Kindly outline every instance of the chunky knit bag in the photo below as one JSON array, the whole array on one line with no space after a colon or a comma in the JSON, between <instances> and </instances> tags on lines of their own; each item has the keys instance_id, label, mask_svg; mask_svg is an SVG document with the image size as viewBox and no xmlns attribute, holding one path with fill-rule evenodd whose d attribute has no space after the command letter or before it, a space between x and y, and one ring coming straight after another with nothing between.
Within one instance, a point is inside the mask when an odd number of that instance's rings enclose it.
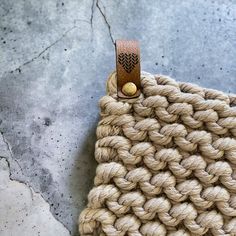
<instances>
[{"instance_id":1,"label":"chunky knit bag","mask_svg":"<svg viewBox=\"0 0 236 236\"><path fill-rule=\"evenodd\" d=\"M166 76L141 73L141 92L138 97L127 99L117 97L117 77L115 72L110 75L107 84L107 95L100 99L101 118L97 128L97 139L95 151L95 157L98 163L94 185L88 196L88 206L82 212L79 219L79 230L81 235L135 236L180 235L236 235L236 95L228 95L216 90L202 88L192 84L184 83L179 83Z\"/></svg>"}]
</instances>

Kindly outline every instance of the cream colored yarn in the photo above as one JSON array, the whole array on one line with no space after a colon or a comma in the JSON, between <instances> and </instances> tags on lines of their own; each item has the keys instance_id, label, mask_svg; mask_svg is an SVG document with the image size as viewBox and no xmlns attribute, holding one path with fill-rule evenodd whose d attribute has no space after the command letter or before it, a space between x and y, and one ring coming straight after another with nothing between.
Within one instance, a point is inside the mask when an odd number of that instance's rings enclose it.
<instances>
[{"instance_id":1,"label":"cream colored yarn","mask_svg":"<svg viewBox=\"0 0 236 236\"><path fill-rule=\"evenodd\" d=\"M82 211L79 220L79 230L81 235L136 236L144 235L148 236L167 235L171 236L198 235L236 235L236 95L227 95L219 91L202 88L192 84L178 83L165 76L156 76L143 72L141 81L142 85L142 93L139 98L122 100L117 97L115 72L111 75L107 83L107 95L100 99L101 119L97 128L97 139L95 153L95 157L98 163L94 185L88 196L88 204L86 209Z\"/></svg>"}]
</instances>

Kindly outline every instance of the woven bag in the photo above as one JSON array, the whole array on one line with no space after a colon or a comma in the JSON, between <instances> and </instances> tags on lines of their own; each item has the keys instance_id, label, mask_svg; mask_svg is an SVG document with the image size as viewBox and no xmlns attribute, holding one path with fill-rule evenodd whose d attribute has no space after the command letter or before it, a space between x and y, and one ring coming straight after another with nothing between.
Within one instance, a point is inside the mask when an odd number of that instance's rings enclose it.
<instances>
[{"instance_id":1,"label":"woven bag","mask_svg":"<svg viewBox=\"0 0 236 236\"><path fill-rule=\"evenodd\" d=\"M236 235L236 95L228 95L216 90L202 88L193 84L178 82L166 76L141 72L141 92L138 97L127 99L117 97L117 80L116 71L109 76L107 83L107 95L100 99L101 118L98 124L96 134L95 158L98 163L93 189L89 192L87 208L82 211L79 220L79 230L81 235L135 236L180 235Z\"/></svg>"}]
</instances>

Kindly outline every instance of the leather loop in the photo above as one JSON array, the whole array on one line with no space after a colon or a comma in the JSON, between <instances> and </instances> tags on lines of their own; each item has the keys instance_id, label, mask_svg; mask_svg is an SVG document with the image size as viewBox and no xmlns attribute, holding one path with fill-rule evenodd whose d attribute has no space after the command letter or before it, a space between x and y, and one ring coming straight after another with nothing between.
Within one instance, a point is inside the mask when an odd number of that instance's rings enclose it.
<instances>
[{"instance_id":1,"label":"leather loop","mask_svg":"<svg viewBox=\"0 0 236 236\"><path fill-rule=\"evenodd\" d=\"M116 40L115 47L116 45L116 61L117 83L117 91L118 97L123 98L134 98L139 96L140 94L141 85L140 76L140 51L139 44L137 41L133 40ZM127 95L122 92L122 89L125 84L130 83L130 82L136 85L137 91L132 95Z\"/></svg>"}]
</instances>

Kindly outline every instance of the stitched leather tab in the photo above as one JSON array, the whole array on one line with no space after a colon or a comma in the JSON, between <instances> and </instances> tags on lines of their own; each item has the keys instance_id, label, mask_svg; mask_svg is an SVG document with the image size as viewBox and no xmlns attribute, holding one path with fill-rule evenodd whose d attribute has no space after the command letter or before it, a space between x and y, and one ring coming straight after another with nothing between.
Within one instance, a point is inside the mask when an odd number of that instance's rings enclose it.
<instances>
[{"instance_id":1,"label":"stitched leather tab","mask_svg":"<svg viewBox=\"0 0 236 236\"><path fill-rule=\"evenodd\" d=\"M116 61L117 83L117 92L119 97L122 98L134 98L139 96L140 94L141 83L140 78L140 51L139 44L137 41L133 40L116 40ZM125 95L122 91L122 87L128 82L132 82L136 85L137 89L136 93L134 95L130 96Z\"/></svg>"}]
</instances>

